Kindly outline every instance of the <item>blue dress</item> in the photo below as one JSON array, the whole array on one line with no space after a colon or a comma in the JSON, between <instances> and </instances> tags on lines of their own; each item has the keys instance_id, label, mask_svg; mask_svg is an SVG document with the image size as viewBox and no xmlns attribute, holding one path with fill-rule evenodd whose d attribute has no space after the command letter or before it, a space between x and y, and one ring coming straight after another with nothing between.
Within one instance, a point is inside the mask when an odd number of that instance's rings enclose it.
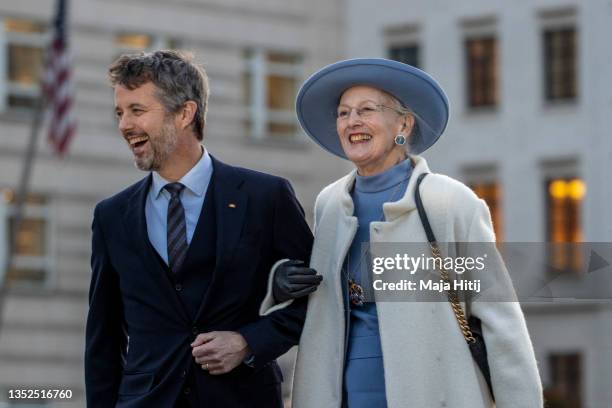
<instances>
[{"instance_id":1,"label":"blue dress","mask_svg":"<svg viewBox=\"0 0 612 408\"><path fill-rule=\"evenodd\" d=\"M346 289L345 300L347 307L347 331L346 354L344 372L344 396L343 406L347 408L387 408L386 399L383 360L376 304L371 297L366 297L367 302L360 306L352 305L348 300L348 289ZM361 274L368 269L369 261L367 249L363 244L369 243L369 226L371 222L383 221L384 217L382 207L383 203L396 201L404 195L412 169L411 161L407 159L382 173L366 177L357 175L355 185L351 194L354 204L354 214L358 219L358 228L344 263L343 272L343 280L345 284L349 277L360 284L369 280Z\"/></svg>"}]
</instances>

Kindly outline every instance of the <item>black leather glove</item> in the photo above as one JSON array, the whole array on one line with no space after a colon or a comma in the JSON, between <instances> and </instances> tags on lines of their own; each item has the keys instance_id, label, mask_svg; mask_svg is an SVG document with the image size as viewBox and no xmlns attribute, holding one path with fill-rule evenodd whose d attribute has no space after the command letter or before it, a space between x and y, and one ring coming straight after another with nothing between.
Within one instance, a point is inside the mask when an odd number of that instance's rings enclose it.
<instances>
[{"instance_id":1,"label":"black leather glove","mask_svg":"<svg viewBox=\"0 0 612 408\"><path fill-rule=\"evenodd\" d=\"M303 261L295 260L288 260L276 268L273 284L273 295L276 302L281 303L287 300L299 298L307 295L315 291L322 280L322 276L317 274L316 270L305 266Z\"/></svg>"}]
</instances>

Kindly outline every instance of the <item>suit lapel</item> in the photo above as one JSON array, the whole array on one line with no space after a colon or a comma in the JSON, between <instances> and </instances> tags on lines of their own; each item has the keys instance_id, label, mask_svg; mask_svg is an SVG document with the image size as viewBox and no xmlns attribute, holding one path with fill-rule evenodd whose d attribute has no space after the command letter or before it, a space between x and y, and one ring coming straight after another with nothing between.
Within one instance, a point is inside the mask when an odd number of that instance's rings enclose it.
<instances>
[{"instance_id":1,"label":"suit lapel","mask_svg":"<svg viewBox=\"0 0 612 408\"><path fill-rule=\"evenodd\" d=\"M233 168L224 164L213 158L214 173L215 181L215 189L214 194L217 228L217 238L216 269L225 265L232 259L233 252L240 237L244 220L248 198L246 193L240 190L243 180L238 176Z\"/></svg>"},{"instance_id":2,"label":"suit lapel","mask_svg":"<svg viewBox=\"0 0 612 408\"><path fill-rule=\"evenodd\" d=\"M228 265L232 258L233 253L241 235L248 199L247 194L240 190L243 180L232 167L224 164L211 156L213 164L214 193L213 195L217 229L215 266L213 276L196 317L196 322L205 308L206 303L212 291L219 273Z\"/></svg>"},{"instance_id":3,"label":"suit lapel","mask_svg":"<svg viewBox=\"0 0 612 408\"><path fill-rule=\"evenodd\" d=\"M134 245L151 246L148 237L145 214L145 202L147 193L151 184L152 176L150 175L141 181L127 202L127 207L123 217L123 221L125 229L133 238Z\"/></svg>"},{"instance_id":4,"label":"suit lapel","mask_svg":"<svg viewBox=\"0 0 612 408\"><path fill-rule=\"evenodd\" d=\"M142 180L128 201L126 210L123 217L123 222L126 233L130 238L132 245L143 265L143 272L147 273L159 283L163 290L167 294L166 298L180 311L180 315L188 321L190 320L186 311L180 302L175 293L163 267L158 260L158 256L153 246L150 242L148 235L145 213L145 207L146 199L152 180L152 176L150 175Z\"/></svg>"}]
</instances>

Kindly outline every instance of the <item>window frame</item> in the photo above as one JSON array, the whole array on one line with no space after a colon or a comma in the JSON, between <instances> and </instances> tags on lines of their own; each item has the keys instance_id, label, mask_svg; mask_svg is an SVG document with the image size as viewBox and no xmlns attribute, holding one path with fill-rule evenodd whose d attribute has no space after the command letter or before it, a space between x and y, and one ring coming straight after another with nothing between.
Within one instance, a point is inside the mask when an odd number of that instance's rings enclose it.
<instances>
[{"instance_id":1,"label":"window frame","mask_svg":"<svg viewBox=\"0 0 612 408\"><path fill-rule=\"evenodd\" d=\"M45 224L44 240L45 250L45 254L40 256L34 255L15 255L12 260L12 266L19 268L35 267L41 269L44 275L41 281L25 279L16 279L10 282L11 288L23 288L30 289L34 288L43 289L49 289L54 281L56 275L55 264L55 242L54 238L56 226L52 214L53 208L49 195L42 195L46 201L45 203L28 203L24 204L23 209L22 220L26 220L29 218L44 220ZM9 272L5 268L7 258L9 255L11 235L10 234L11 220L16 214L16 208L14 203L8 202L0 194L0 258L3 264L0 270L0 281L4 284L8 284L8 276L5 275Z\"/></svg>"},{"instance_id":2,"label":"window frame","mask_svg":"<svg viewBox=\"0 0 612 408\"><path fill-rule=\"evenodd\" d=\"M570 7L566 8L545 10L538 12L539 20L539 27L540 67L542 100L545 106L569 105L573 105L579 102L581 92L580 69L580 55L581 51L580 42L580 28L578 23L577 12L575 8ZM548 97L549 80L548 75L549 63L547 59L546 33L553 31L561 31L573 28L574 32L574 53L573 51L574 63L573 69L574 77L574 93L573 97L553 98Z\"/></svg>"},{"instance_id":3,"label":"window frame","mask_svg":"<svg viewBox=\"0 0 612 408\"><path fill-rule=\"evenodd\" d=\"M300 133L293 106L288 109L272 109L268 107L268 100L269 90L267 84L270 75L293 79L295 83L295 98L300 84L304 76L304 57L300 52L282 51L260 48L246 50L246 65L244 73L245 87L245 101L248 111L247 119L251 124L248 133L249 138L256 141L276 140L297 141ZM275 124L291 126L295 129L293 133L279 134L272 133L268 129L271 124ZM296 62L269 62L267 56L271 54L282 54L295 57Z\"/></svg>"},{"instance_id":4,"label":"window frame","mask_svg":"<svg viewBox=\"0 0 612 408\"><path fill-rule=\"evenodd\" d=\"M568 368L574 369L577 375L578 381L574 388L567 390L560 388L561 394L552 396L561 399L572 404L571 407L584 407L585 367L585 361L584 354L579 350L569 350L564 352L549 352L547 360L550 382L549 386L544 389L546 395L559 389L561 385L566 385L565 381L555 383L558 374L562 374L566 377L573 371ZM570 367L570 361L576 358L577 367ZM555 371L555 368L561 368L561 371ZM548 399L552 397L547 395ZM565 377L560 380L565 380Z\"/></svg>"},{"instance_id":5,"label":"window frame","mask_svg":"<svg viewBox=\"0 0 612 408\"><path fill-rule=\"evenodd\" d=\"M586 233L585 212L587 207L588 193L589 186L580 162L578 158L571 156L546 160L540 163L540 174L538 188L541 199L541 241L546 243L545 265L545 273L552 277L560 273L577 276L584 271L585 254L583 242L589 242ZM550 207L551 199L547 181L558 179L569 180L578 178L585 183L586 193L582 198L577 210L577 223L580 229L582 241L574 243L555 243L549 240L551 236L549 231ZM561 252L566 253L571 252L562 265L555 257L555 253Z\"/></svg>"},{"instance_id":6,"label":"window frame","mask_svg":"<svg viewBox=\"0 0 612 408\"><path fill-rule=\"evenodd\" d=\"M496 112L502 104L502 83L503 65L501 59L500 38L498 27L498 18L494 14L474 17L464 18L459 21L459 28L461 35L458 36L457 48L461 50L461 61L463 72L462 80L463 98L466 113L470 114L477 113L489 113ZM467 45L469 41L484 39L492 38L494 41L494 50L493 83L494 87L493 92L495 101L491 104L476 105L472 105L471 100L471 93L470 82L471 74L469 56Z\"/></svg>"},{"instance_id":7,"label":"window frame","mask_svg":"<svg viewBox=\"0 0 612 408\"><path fill-rule=\"evenodd\" d=\"M424 49L422 45L420 24L414 23L386 27L384 30L384 40L388 59L394 59L392 54L394 49L401 49L412 48L416 49L416 64L410 64L411 63L398 60L396 61L407 63L421 69L423 69L424 63L424 57L423 59Z\"/></svg>"},{"instance_id":8,"label":"window frame","mask_svg":"<svg viewBox=\"0 0 612 408\"><path fill-rule=\"evenodd\" d=\"M500 101L499 46L497 37L494 33L475 36L465 36L463 46L465 62L465 76L466 104L469 110L493 110L499 107ZM484 42L480 45L485 47L484 54L486 54L481 61L475 61L471 52L471 45L475 42ZM482 95L482 100L479 104L475 102L475 94L474 90L479 90ZM477 68L482 68L479 82L474 73Z\"/></svg>"},{"instance_id":9,"label":"window frame","mask_svg":"<svg viewBox=\"0 0 612 408\"><path fill-rule=\"evenodd\" d=\"M115 48L115 52L117 57L125 53L144 52L149 52L173 47L173 49L179 48L173 42L177 40L165 36L152 34L144 32L130 31L131 30L121 31L122 30L114 32L114 39L113 43ZM127 36L129 35L136 35L148 37L150 44L146 47L142 48L138 47L121 46L118 42L118 36Z\"/></svg>"},{"instance_id":10,"label":"window frame","mask_svg":"<svg viewBox=\"0 0 612 408\"><path fill-rule=\"evenodd\" d=\"M397 44L395 45L389 45L387 48L388 53L388 57L393 60L400 62L419 68L421 67L421 48L419 44L410 42L412 43ZM398 53L406 50L410 50L412 54L413 53L412 57L415 61L407 61L404 59L399 59L394 57L394 53Z\"/></svg>"},{"instance_id":11,"label":"window frame","mask_svg":"<svg viewBox=\"0 0 612 408\"><path fill-rule=\"evenodd\" d=\"M576 27L566 26L555 28L546 28L542 30L543 63L544 87L544 98L547 103L569 103L574 102L579 98L577 48L578 32ZM553 55L555 50L554 44L548 44L556 40L550 37L555 35L560 37L557 41L567 41L566 35L573 34L573 39L564 45L570 44L573 48L570 55L565 49L558 55ZM561 88L557 93L556 88L557 83L562 84ZM555 69L558 61L559 69ZM571 85L567 82L569 77Z\"/></svg>"},{"instance_id":12,"label":"window frame","mask_svg":"<svg viewBox=\"0 0 612 408\"><path fill-rule=\"evenodd\" d=\"M31 109L22 107L10 106L9 101L10 97L13 96L36 99L42 97L42 90L40 84L29 86L12 82L9 77L8 66L8 52L11 45L38 47L42 50L43 59L41 62L41 69L44 69L44 56L51 39L51 34L46 23L35 19L29 19L17 18L15 20L26 21L43 26L43 31L39 33L33 33L15 32L7 31L5 23L12 18L8 16L1 16L0 22L0 112L6 112L10 110L25 111L30 111Z\"/></svg>"},{"instance_id":13,"label":"window frame","mask_svg":"<svg viewBox=\"0 0 612 408\"><path fill-rule=\"evenodd\" d=\"M562 181L566 183L570 183L574 180L580 180L585 186L585 196L586 194L586 181L579 175L560 175L552 177L546 177L543 179L545 198L545 221L547 249L547 265L549 265L548 273L553 275L559 272L579 274L583 273L583 267L585 262L582 243L584 242L584 218L583 214L584 202L584 196L577 200L570 197L565 197L561 199L562 201L556 203L549 190L553 181ZM563 224L564 235L578 235L582 238L578 240L573 240L553 241L553 234L555 209L554 204L562 205L561 214L564 217ZM565 217L572 216L569 220ZM569 213L569 211L575 211L575 213ZM570 229L573 224L574 229Z\"/></svg>"}]
</instances>

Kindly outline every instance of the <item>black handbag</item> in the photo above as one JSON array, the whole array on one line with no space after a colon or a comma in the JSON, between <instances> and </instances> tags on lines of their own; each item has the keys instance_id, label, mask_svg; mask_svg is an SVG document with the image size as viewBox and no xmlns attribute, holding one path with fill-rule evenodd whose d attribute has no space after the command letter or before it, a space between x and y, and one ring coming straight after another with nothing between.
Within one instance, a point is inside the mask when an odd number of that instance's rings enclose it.
<instances>
[{"instance_id":1,"label":"black handbag","mask_svg":"<svg viewBox=\"0 0 612 408\"><path fill-rule=\"evenodd\" d=\"M447 293L448 298L463 335L467 343L473 358L480 369L487 384L493 401L495 400L492 387L490 372L485 341L482 331L481 322L477 317L471 316L467 320L464 311L459 301L459 297L454 289L450 289ZM439 247L425 211L420 194L420 185L422 181L429 173L422 173L417 180L415 190L415 200L419 216L426 233L427 237L433 256L437 258L441 258ZM442 266L440 273L443 280L448 283L451 288L449 275L447 270ZM445 265L441 261L439 265Z\"/></svg>"}]
</instances>

